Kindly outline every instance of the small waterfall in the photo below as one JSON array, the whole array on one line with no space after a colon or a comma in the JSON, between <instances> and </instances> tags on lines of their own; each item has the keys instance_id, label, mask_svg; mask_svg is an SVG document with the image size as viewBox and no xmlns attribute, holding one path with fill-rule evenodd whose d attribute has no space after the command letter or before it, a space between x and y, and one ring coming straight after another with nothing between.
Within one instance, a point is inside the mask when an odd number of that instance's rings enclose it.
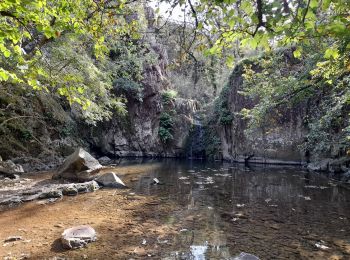
<instances>
[{"instance_id":1,"label":"small waterfall","mask_svg":"<svg viewBox=\"0 0 350 260\"><path fill-rule=\"evenodd\" d=\"M193 124L191 133L189 137L189 150L188 155L189 159L205 159L205 155L204 136L204 131L200 116L196 113L193 118Z\"/></svg>"}]
</instances>

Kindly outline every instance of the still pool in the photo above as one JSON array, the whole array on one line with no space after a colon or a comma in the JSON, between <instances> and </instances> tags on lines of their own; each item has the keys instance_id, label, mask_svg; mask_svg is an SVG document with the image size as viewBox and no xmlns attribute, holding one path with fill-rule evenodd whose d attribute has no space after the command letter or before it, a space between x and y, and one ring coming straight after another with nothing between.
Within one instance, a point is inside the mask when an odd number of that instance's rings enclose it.
<instances>
[{"instance_id":1,"label":"still pool","mask_svg":"<svg viewBox=\"0 0 350 260\"><path fill-rule=\"evenodd\" d=\"M350 191L347 186L321 175L293 167L247 167L243 165L215 162L168 160L155 160L141 161L135 160L122 162L112 170L120 174L130 188L126 190L102 189L96 192L70 197L65 197L60 201L50 204L40 204L33 202L0 212L0 239L13 235L22 235L24 240L0 247L0 257L25 255L30 259L202 259L233 259L243 252L251 254L262 259L350 259ZM98 240L83 249L67 251L60 247L59 238L64 228L87 223L97 230ZM153 178L159 179L160 184L154 184Z\"/></svg>"}]
</instances>

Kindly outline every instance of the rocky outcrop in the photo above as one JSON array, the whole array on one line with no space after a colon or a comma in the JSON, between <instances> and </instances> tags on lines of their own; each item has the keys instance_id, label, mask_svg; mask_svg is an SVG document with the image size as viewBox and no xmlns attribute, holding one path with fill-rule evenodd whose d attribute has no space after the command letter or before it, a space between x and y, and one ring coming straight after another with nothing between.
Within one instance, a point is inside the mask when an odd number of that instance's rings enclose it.
<instances>
[{"instance_id":1,"label":"rocky outcrop","mask_svg":"<svg viewBox=\"0 0 350 260\"><path fill-rule=\"evenodd\" d=\"M64 179L83 182L93 180L96 176L96 175L103 166L93 157L87 152L81 148L78 148L73 154L66 158L63 164L58 168L53 176L53 179Z\"/></svg>"},{"instance_id":2,"label":"rocky outcrop","mask_svg":"<svg viewBox=\"0 0 350 260\"><path fill-rule=\"evenodd\" d=\"M129 156L144 157L179 157L184 156L186 142L192 123L193 114L200 107L197 101L179 98L175 98L168 103L164 105L163 94L171 88L170 84L167 79L167 52L164 46L149 39L152 42L151 47L158 56L158 61L156 65L146 66L144 70L144 77L142 83L143 88L142 95L142 101L129 97L127 104L128 114L124 118L117 115L107 122L100 123L89 131L86 136L86 140L90 143L92 148L104 155L111 157L125 157ZM166 111L166 107L170 107L173 112L173 119L174 123L172 135L173 135L173 140L164 145L159 136L159 127L161 114Z\"/></svg>"},{"instance_id":3,"label":"rocky outcrop","mask_svg":"<svg viewBox=\"0 0 350 260\"><path fill-rule=\"evenodd\" d=\"M62 198L63 195L68 196L74 196L80 193L93 192L100 188L96 181L90 181L82 183L62 184L51 184L45 185L41 187L33 187L25 188L23 191L17 190L15 194L8 194L1 197L0 202L0 206L9 206L16 205L22 203L40 199L41 200L49 200Z\"/></svg>"},{"instance_id":4,"label":"rocky outcrop","mask_svg":"<svg viewBox=\"0 0 350 260\"><path fill-rule=\"evenodd\" d=\"M327 103L327 94L327 86L323 89L314 88L312 96L304 93L306 97L296 97L289 102L282 101L268 110L268 114L258 124L248 125L249 121L242 116L242 109L250 110L259 103L258 96L255 97L244 95L244 67L247 66L257 73L261 71L262 57L243 60L235 67L229 79L227 86L223 88L221 93L216 102L210 118L207 123L207 128L211 129L211 135L205 134L210 137L206 145L214 143L216 137L220 140L215 147L216 157L229 161L245 163L308 165L308 169L314 171L327 172L340 177L350 169L350 157L343 139L344 131L340 131L338 126L326 126L329 128L315 130L314 124L325 111L320 112L319 108L322 102ZM293 58L291 49L283 49L278 52L284 62L279 61L283 69L278 72L277 76L284 77L283 73L292 73L297 74L303 71L303 61ZM343 118L339 116L344 122L348 112L342 111ZM324 136L332 136L329 140ZM270 73L274 73L271 69ZM209 150L207 146L206 152Z\"/></svg>"},{"instance_id":5,"label":"rocky outcrop","mask_svg":"<svg viewBox=\"0 0 350 260\"><path fill-rule=\"evenodd\" d=\"M221 158L229 161L261 163L284 164L303 164L306 160L305 155L300 151L299 146L304 140L307 131L303 122L303 118L307 113L307 106L303 103L299 104L292 108L279 108L277 112L269 118L264 127L261 127L248 134L246 133L247 127L247 120L243 119L240 113L243 108L251 108L258 102L241 94L243 86L243 68L246 62L251 64L254 70L260 70L257 64L248 60L236 66L229 79L228 85L223 90L219 98L219 102L214 116L218 118L218 130L221 143Z\"/></svg>"}]
</instances>

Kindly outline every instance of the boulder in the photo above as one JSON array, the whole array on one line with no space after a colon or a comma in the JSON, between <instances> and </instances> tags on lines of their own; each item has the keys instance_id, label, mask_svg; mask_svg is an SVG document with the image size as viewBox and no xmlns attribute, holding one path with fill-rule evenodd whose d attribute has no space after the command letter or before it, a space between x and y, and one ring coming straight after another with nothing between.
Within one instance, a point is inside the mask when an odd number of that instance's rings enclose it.
<instances>
[{"instance_id":1,"label":"boulder","mask_svg":"<svg viewBox=\"0 0 350 260\"><path fill-rule=\"evenodd\" d=\"M22 166L18 164L13 163L11 160L3 161L0 160L0 175L6 178L6 177L12 179L17 179L16 174L23 173L24 171Z\"/></svg>"},{"instance_id":2,"label":"boulder","mask_svg":"<svg viewBox=\"0 0 350 260\"><path fill-rule=\"evenodd\" d=\"M24 172L23 168L20 164L16 164L12 161L10 160L6 160L8 161L0 161L0 168L4 169L5 171L18 173L22 173Z\"/></svg>"},{"instance_id":3,"label":"boulder","mask_svg":"<svg viewBox=\"0 0 350 260\"><path fill-rule=\"evenodd\" d=\"M79 193L92 192L93 192L99 189L100 188L97 182L95 181L90 181L88 182L82 183L78 183L74 184L74 186L78 191Z\"/></svg>"},{"instance_id":4,"label":"boulder","mask_svg":"<svg viewBox=\"0 0 350 260\"><path fill-rule=\"evenodd\" d=\"M127 188L127 187L119 177L113 172L109 172L102 175L97 178L96 181L100 184L105 187L118 188Z\"/></svg>"},{"instance_id":5,"label":"boulder","mask_svg":"<svg viewBox=\"0 0 350 260\"><path fill-rule=\"evenodd\" d=\"M102 157L97 160L102 164L108 164L111 160L109 157L105 156Z\"/></svg>"},{"instance_id":6,"label":"boulder","mask_svg":"<svg viewBox=\"0 0 350 260\"><path fill-rule=\"evenodd\" d=\"M62 191L63 195L72 196L78 195L78 189L73 185L70 185L63 187Z\"/></svg>"},{"instance_id":7,"label":"boulder","mask_svg":"<svg viewBox=\"0 0 350 260\"><path fill-rule=\"evenodd\" d=\"M62 233L61 240L63 247L69 249L73 249L80 248L86 246L88 242L89 243L95 241L96 241L96 233L94 229L90 226L86 225L81 225L83 226L77 226L67 229Z\"/></svg>"},{"instance_id":8,"label":"boulder","mask_svg":"<svg viewBox=\"0 0 350 260\"><path fill-rule=\"evenodd\" d=\"M18 175L12 172L10 172L2 168L0 168L0 175L2 178L17 179Z\"/></svg>"},{"instance_id":9,"label":"boulder","mask_svg":"<svg viewBox=\"0 0 350 260\"><path fill-rule=\"evenodd\" d=\"M62 165L58 168L53 176L54 179L64 179L83 182L93 180L96 176L99 171L103 166L93 157L87 152L81 148L78 148L75 152L65 159Z\"/></svg>"}]
</instances>

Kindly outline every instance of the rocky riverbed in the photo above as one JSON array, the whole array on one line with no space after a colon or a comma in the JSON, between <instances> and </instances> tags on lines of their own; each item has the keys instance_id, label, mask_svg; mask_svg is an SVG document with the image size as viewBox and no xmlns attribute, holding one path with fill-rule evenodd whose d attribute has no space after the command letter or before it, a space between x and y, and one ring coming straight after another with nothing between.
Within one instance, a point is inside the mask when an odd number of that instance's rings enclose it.
<instances>
[{"instance_id":1,"label":"rocky riverbed","mask_svg":"<svg viewBox=\"0 0 350 260\"><path fill-rule=\"evenodd\" d=\"M112 168L130 189L111 189L103 188L95 192L81 194L76 196L64 196L53 203L40 203L41 199L0 211L0 239L2 243L0 250L0 256L4 258L51 259L233 259L243 252L252 254L262 259L348 259L350 255L349 219L350 213L350 190L333 180L295 168L246 168L241 165L196 163L176 160L168 160L159 162L153 161L144 163L134 162L127 166ZM95 229L97 236L95 241L80 249L68 250L63 247L60 239L63 231L68 228L82 225L88 225ZM26 176L34 182L52 182L50 172L39 176L32 177ZM13 241L5 242L9 236L21 238ZM154 177L158 179L162 185L153 184Z\"/></svg>"}]
</instances>

